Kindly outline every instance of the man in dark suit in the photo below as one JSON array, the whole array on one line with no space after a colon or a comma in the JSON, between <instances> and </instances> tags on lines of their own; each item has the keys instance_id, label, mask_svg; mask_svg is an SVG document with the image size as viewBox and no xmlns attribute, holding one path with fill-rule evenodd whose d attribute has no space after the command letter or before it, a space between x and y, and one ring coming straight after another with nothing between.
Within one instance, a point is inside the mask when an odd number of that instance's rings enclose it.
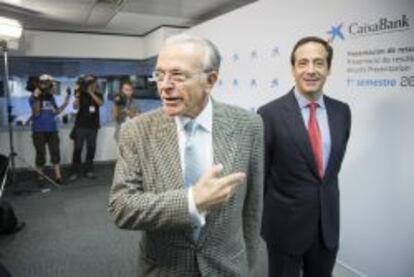
<instances>
[{"instance_id":1,"label":"man in dark suit","mask_svg":"<svg viewBox=\"0 0 414 277\"><path fill-rule=\"evenodd\" d=\"M331 277L337 254L339 237L339 199L338 176L346 149L351 127L351 113L348 105L323 95L323 86L330 72L333 50L327 42L317 37L305 37L297 42L291 54L292 73L295 80L295 87L284 96L261 107L258 112L262 116L265 127L265 147L266 151L264 212L262 227L262 235L267 244L269 256L269 277L299 277L302 268L304 277Z\"/></svg>"}]
</instances>

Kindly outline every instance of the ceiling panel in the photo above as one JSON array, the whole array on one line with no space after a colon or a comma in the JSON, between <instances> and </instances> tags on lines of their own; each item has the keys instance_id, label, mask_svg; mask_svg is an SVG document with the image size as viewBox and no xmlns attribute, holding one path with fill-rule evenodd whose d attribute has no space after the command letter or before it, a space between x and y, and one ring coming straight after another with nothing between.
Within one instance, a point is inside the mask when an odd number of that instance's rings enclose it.
<instances>
[{"instance_id":1,"label":"ceiling panel","mask_svg":"<svg viewBox=\"0 0 414 277\"><path fill-rule=\"evenodd\" d=\"M163 22L163 25L183 26L188 27L192 25L187 18L181 18L165 16L161 16L145 14L135 13L129 13L121 12L116 15L108 25L106 29L110 32L116 32L130 34L144 34L158 27L160 22Z\"/></svg>"},{"instance_id":2,"label":"ceiling panel","mask_svg":"<svg viewBox=\"0 0 414 277\"><path fill-rule=\"evenodd\" d=\"M61 31L106 33L136 35L144 35L158 27L167 25L181 27L189 27L257 0L213 0L205 1L183 0L0 0L0 16L10 17L21 21L25 29L38 30L52 30Z\"/></svg>"}]
</instances>

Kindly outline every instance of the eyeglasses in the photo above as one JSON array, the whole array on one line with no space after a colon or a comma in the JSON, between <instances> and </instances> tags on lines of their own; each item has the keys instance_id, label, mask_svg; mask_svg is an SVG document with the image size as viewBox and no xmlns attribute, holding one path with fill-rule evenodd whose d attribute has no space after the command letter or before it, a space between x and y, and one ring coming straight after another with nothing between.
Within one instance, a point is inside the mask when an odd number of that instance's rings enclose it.
<instances>
[{"instance_id":1,"label":"eyeglasses","mask_svg":"<svg viewBox=\"0 0 414 277\"><path fill-rule=\"evenodd\" d=\"M157 70L152 73L152 79L157 82L163 82L167 75L168 77L169 75L169 79L171 82L178 83L182 83L186 81L199 74L206 73L210 72L208 71L201 71L193 73L192 73L176 70L164 72L166 71Z\"/></svg>"}]
</instances>

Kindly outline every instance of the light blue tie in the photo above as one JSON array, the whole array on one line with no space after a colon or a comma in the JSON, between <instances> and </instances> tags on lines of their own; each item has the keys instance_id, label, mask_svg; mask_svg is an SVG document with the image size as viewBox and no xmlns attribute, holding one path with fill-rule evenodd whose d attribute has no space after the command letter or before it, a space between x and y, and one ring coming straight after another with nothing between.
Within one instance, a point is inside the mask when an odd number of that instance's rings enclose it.
<instances>
[{"instance_id":1,"label":"light blue tie","mask_svg":"<svg viewBox=\"0 0 414 277\"><path fill-rule=\"evenodd\" d=\"M185 124L184 128L186 139L184 157L184 184L187 189L194 185L198 181L201 176L203 172L202 163L202 155L200 152L201 148L203 147L199 141L199 136L196 135L196 132L199 126L194 120L191 120ZM202 227L196 227L193 232L192 236L195 242L199 237Z\"/></svg>"},{"instance_id":2,"label":"light blue tie","mask_svg":"<svg viewBox=\"0 0 414 277\"><path fill-rule=\"evenodd\" d=\"M196 134L197 129L199 125L191 119L184 127L186 138L184 158L185 163L184 174L184 183L186 188L188 188L195 184L202 175L202 169L201 156L199 151L202 146L198 141L198 137Z\"/></svg>"}]
</instances>

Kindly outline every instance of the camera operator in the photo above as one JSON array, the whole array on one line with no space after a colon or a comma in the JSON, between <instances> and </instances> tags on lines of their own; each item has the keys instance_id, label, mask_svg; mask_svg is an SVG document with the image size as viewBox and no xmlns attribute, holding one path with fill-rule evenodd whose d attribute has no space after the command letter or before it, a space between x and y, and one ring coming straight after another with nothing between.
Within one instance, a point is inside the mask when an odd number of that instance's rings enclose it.
<instances>
[{"instance_id":1,"label":"camera operator","mask_svg":"<svg viewBox=\"0 0 414 277\"><path fill-rule=\"evenodd\" d=\"M83 171L84 175L89 178L94 178L93 169L93 164L96 148L97 133L100 126L100 117L99 113L100 107L103 103L103 98L101 93L97 89L97 80L95 76L91 75L87 75L87 76L79 78L78 83L79 88L75 93L74 108L78 110L75 121L74 134L74 139L75 143L72 161L72 173L69 179L73 181L79 178L82 172L81 157L83 146L86 142L86 160L84 164Z\"/></svg>"},{"instance_id":2,"label":"camera operator","mask_svg":"<svg viewBox=\"0 0 414 277\"><path fill-rule=\"evenodd\" d=\"M56 87L52 76L44 74L37 78L29 78L26 89L32 92L32 94L29 99L32 110L32 134L33 142L36 152L36 156L35 160L36 166L42 173L46 160L46 145L48 145L51 162L54 167L55 179L57 183L62 184L62 177L59 162L60 164L60 155L58 129L56 120L56 116L62 112L66 108L69 103L70 91L68 91L63 104L59 107L57 106L54 94Z\"/></svg>"},{"instance_id":3,"label":"camera operator","mask_svg":"<svg viewBox=\"0 0 414 277\"><path fill-rule=\"evenodd\" d=\"M120 128L123 123L127 120L134 117L140 113L139 105L137 100L133 98L134 88L132 83L128 80L121 83L120 88L120 93L116 94L113 101L112 114L113 117L116 122L115 132L114 136L116 141L118 141L119 137Z\"/></svg>"}]
</instances>

